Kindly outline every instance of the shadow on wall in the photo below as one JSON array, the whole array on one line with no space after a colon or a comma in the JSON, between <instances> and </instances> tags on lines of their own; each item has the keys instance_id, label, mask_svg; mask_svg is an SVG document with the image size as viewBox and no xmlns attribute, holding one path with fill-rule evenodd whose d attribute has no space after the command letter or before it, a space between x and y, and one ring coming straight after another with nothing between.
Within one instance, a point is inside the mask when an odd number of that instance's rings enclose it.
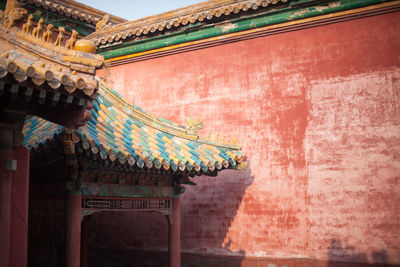
<instances>
[{"instance_id":1,"label":"shadow on wall","mask_svg":"<svg viewBox=\"0 0 400 267\"><path fill-rule=\"evenodd\" d=\"M215 266L241 266L241 262L245 257L246 253L242 250L235 251L230 248L232 242L227 235L248 186L252 184L254 178L251 174L250 162L244 171L225 170L219 173L217 177L210 177L206 176L198 177L191 179L198 185L194 186L186 186L186 191L181 197L181 257L182 267ZM167 221L163 215L155 212L130 212L120 213L107 212L92 215L90 219L89 236L89 266L103 267L107 266L120 267L153 267L157 266L164 267L168 265L168 254L167 250L168 238L168 228ZM222 254L235 255L235 257L218 256Z\"/></svg>"},{"instance_id":2,"label":"shadow on wall","mask_svg":"<svg viewBox=\"0 0 400 267\"><path fill-rule=\"evenodd\" d=\"M329 262L327 266L329 267L354 266L371 266L371 264L378 266L393 266L388 264L387 265L388 259L386 250L382 249L383 250L372 251L370 255L370 259L369 261L367 253L359 252L354 246L349 246L343 247L340 240L333 239L329 245L327 254Z\"/></svg>"},{"instance_id":3,"label":"shadow on wall","mask_svg":"<svg viewBox=\"0 0 400 267\"><path fill-rule=\"evenodd\" d=\"M247 168L242 171L227 170L219 173L217 177L200 177L193 179L198 185L187 190L182 197L182 248L182 267L212 266L242 266L242 260L246 257L246 251L239 249L235 249L235 243L229 235L229 231L235 219L247 189L254 182L254 177L251 173L251 162L248 162Z\"/></svg>"}]
</instances>

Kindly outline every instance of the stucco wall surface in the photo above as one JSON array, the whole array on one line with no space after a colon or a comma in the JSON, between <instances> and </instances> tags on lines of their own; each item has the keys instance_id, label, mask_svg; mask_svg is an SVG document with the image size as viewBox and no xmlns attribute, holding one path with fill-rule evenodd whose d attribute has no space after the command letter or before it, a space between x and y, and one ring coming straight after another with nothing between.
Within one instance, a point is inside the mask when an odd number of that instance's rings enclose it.
<instances>
[{"instance_id":1,"label":"stucco wall surface","mask_svg":"<svg viewBox=\"0 0 400 267\"><path fill-rule=\"evenodd\" d=\"M194 187L187 186L181 202L182 228L182 250L188 252L261 257L302 257L344 261L400 263L400 137L400 13L397 12L289 32L118 66L111 68L111 85L131 102L153 114L183 124L187 116L200 117L206 126L200 133L205 137L209 132L238 138L250 163L245 171L224 171L216 177L200 177L193 179L198 185ZM94 245L121 244L125 246L166 247L166 229L166 222L153 215L127 215L121 216L95 215L99 224L91 238Z\"/></svg>"}]
</instances>

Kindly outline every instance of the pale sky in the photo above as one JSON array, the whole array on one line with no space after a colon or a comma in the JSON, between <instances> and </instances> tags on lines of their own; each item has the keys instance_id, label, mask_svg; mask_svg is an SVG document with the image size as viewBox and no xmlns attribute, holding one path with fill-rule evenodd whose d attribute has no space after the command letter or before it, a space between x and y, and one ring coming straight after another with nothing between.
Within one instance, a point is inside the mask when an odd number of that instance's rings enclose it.
<instances>
[{"instance_id":1,"label":"pale sky","mask_svg":"<svg viewBox=\"0 0 400 267\"><path fill-rule=\"evenodd\" d=\"M206 1L204 0L77 0L77 1L87 5L103 11L120 17L129 20L134 20L161 13L194 4Z\"/></svg>"}]
</instances>

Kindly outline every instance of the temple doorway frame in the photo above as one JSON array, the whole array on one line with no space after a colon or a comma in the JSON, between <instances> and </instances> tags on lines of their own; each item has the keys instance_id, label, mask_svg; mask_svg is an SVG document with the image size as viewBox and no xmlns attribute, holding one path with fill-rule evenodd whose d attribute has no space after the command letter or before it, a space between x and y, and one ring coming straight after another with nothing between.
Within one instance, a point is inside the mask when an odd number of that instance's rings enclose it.
<instances>
[{"instance_id":1,"label":"temple doorway frame","mask_svg":"<svg viewBox=\"0 0 400 267\"><path fill-rule=\"evenodd\" d=\"M168 225L168 259L169 267L181 267L180 242L180 198L144 198L122 197L109 197L83 196L79 193L75 194L69 194L67 198L67 222L66 267L80 267L82 256L87 262L87 255L81 255L81 246L82 226L84 221L84 217L92 214L98 212L116 211L123 212L155 211L165 215Z\"/></svg>"}]
</instances>

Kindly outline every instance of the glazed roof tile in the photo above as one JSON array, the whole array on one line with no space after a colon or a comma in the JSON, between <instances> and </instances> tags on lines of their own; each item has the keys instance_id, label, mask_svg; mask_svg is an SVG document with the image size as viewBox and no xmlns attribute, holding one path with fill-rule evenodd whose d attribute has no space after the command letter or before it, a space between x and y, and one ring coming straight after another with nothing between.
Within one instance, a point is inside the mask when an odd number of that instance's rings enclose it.
<instances>
[{"instance_id":1,"label":"glazed roof tile","mask_svg":"<svg viewBox=\"0 0 400 267\"><path fill-rule=\"evenodd\" d=\"M146 35L158 31L160 32L198 22L208 21L223 16L228 16L239 13L264 8L281 2L285 2L288 0L211 0L172 11L152 16L138 20L126 22L109 27L100 33L93 33L87 37L93 40L96 45L99 46L115 42L129 38L129 37Z\"/></svg>"},{"instance_id":2,"label":"glazed roof tile","mask_svg":"<svg viewBox=\"0 0 400 267\"><path fill-rule=\"evenodd\" d=\"M58 43L51 40L46 41L45 36L45 25L41 24L37 35L33 33L40 26L33 24L30 16L20 30L18 27L12 27L4 23L0 23L0 78L4 78L9 72L20 83L30 79L36 86L40 86L45 83L49 85L51 89L58 89L61 85L69 94L78 89L82 91L90 97L97 89L97 80L93 79L96 69L102 66L104 61L102 56L80 51L73 50L75 39L64 40L70 34L65 32L58 33L57 37L61 42ZM6 11L3 16L8 16L12 18ZM70 40L71 46L67 47ZM23 10L21 7L15 10ZM15 11L9 11L10 14Z\"/></svg>"},{"instance_id":3,"label":"glazed roof tile","mask_svg":"<svg viewBox=\"0 0 400 267\"><path fill-rule=\"evenodd\" d=\"M17 81L21 83L29 79L36 85L39 86L46 84L53 89L57 89L62 86L68 93L72 93L77 89L82 91L89 96L93 94L97 88L97 82L94 78L95 66L85 66L81 68L75 64L69 64L66 62L59 63L51 59L50 57L54 59L59 58L63 54L56 50L47 50L47 57L36 55L30 51L13 44L13 42L6 42L3 38L5 33L0 27L0 78L5 77L8 73L12 74ZM29 47L35 47L44 50L42 46L26 42ZM94 58L94 62L99 62L97 66L101 66L103 60ZM16 39L16 43L24 43L24 40ZM79 55L75 57L79 60ZM51 54L55 56L50 56Z\"/></svg>"},{"instance_id":4,"label":"glazed roof tile","mask_svg":"<svg viewBox=\"0 0 400 267\"><path fill-rule=\"evenodd\" d=\"M187 134L187 128L157 118L127 103L114 91L108 88L104 83L100 82L99 95L95 100L91 119L82 127L75 131L75 136L79 138L75 143L80 143L85 150L93 154L99 153L102 159L108 158L112 161L118 160L121 164L136 165L140 168L150 168L178 171L194 171L198 174L209 174L225 168L241 168L245 164L239 146L213 142L200 138L196 135ZM26 120L23 132L25 136L24 145L30 149L34 149L58 136L64 132L64 128L55 124L36 117L30 117Z\"/></svg>"},{"instance_id":5,"label":"glazed roof tile","mask_svg":"<svg viewBox=\"0 0 400 267\"><path fill-rule=\"evenodd\" d=\"M106 14L110 15L112 24L122 23L127 21L125 19L118 17L96 9L75 1L71 0L27 0L26 3L31 4L37 7L41 7L43 8L67 17L72 17L73 19L77 19L95 25Z\"/></svg>"}]
</instances>

